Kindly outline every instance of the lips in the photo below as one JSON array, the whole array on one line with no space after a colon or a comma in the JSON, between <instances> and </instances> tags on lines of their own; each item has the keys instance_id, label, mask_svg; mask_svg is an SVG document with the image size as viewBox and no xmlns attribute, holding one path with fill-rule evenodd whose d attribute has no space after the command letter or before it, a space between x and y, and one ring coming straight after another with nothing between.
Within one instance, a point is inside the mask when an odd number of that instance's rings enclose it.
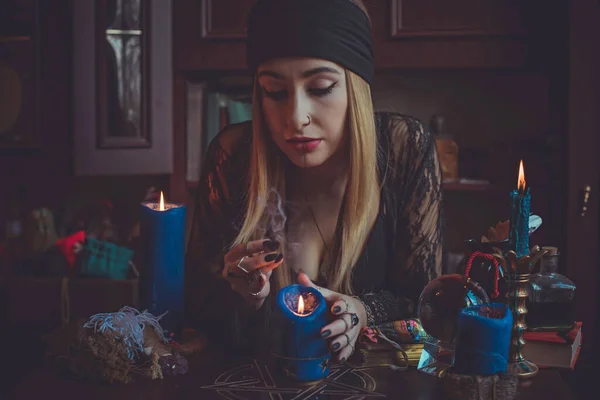
<instances>
[{"instance_id":1,"label":"lips","mask_svg":"<svg viewBox=\"0 0 600 400\"><path fill-rule=\"evenodd\" d=\"M311 138L307 137L298 137L292 138L287 140L287 143L293 148L298 151L305 153L311 152L317 149L322 141L322 139Z\"/></svg>"}]
</instances>

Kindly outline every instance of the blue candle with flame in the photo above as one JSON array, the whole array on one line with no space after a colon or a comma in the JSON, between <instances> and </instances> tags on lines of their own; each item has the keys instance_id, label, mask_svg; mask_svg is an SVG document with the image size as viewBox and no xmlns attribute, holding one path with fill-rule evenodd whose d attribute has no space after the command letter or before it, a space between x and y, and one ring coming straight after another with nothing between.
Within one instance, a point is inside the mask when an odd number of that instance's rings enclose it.
<instances>
[{"instance_id":1,"label":"blue candle with flame","mask_svg":"<svg viewBox=\"0 0 600 400\"><path fill-rule=\"evenodd\" d=\"M529 228L530 206L531 197L529 190L526 185L523 163L521 159L519 170L518 183L518 190L513 190L510 195L511 201L511 212L509 238L511 246L519 258L529 254Z\"/></svg>"},{"instance_id":2,"label":"blue candle with flame","mask_svg":"<svg viewBox=\"0 0 600 400\"><path fill-rule=\"evenodd\" d=\"M176 341L181 338L184 310L184 267L186 212L186 206L179 204L165 203L162 191L159 202L146 202L142 203L140 230L141 241L140 292L140 300L142 308L157 316L167 313L161 320L161 325Z\"/></svg>"},{"instance_id":3,"label":"blue candle with flame","mask_svg":"<svg viewBox=\"0 0 600 400\"><path fill-rule=\"evenodd\" d=\"M329 373L330 352L326 340L319 335L321 330L327 323L327 309L326 302L321 293L312 288L294 284L281 289L277 295L276 308L281 324L282 332L278 332L280 345L275 355L283 372L286 376L299 381L317 381L326 377Z\"/></svg>"},{"instance_id":4,"label":"blue candle with flame","mask_svg":"<svg viewBox=\"0 0 600 400\"><path fill-rule=\"evenodd\" d=\"M492 303L467 307L460 312L458 319L458 330L455 357L454 371L461 374L478 375L490 375L506 372L508 365L508 357L513 324L513 314L506 304L499 303Z\"/></svg>"}]
</instances>

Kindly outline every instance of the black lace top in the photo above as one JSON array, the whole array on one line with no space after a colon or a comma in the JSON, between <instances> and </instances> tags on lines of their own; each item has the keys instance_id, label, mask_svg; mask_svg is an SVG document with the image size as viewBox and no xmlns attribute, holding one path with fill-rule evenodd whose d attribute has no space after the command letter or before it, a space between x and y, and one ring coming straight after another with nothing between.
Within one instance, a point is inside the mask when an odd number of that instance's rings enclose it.
<instances>
[{"instance_id":1,"label":"black lace top","mask_svg":"<svg viewBox=\"0 0 600 400\"><path fill-rule=\"evenodd\" d=\"M365 306L370 317L368 324L377 325L413 316L420 292L428 282L441 274L443 254L442 243L443 232L441 171L433 138L417 119L394 113L376 113L376 126L379 148L378 161L382 184L381 205L377 221L363 253L355 268L352 280L353 289ZM252 333L268 326L269 300L258 313L246 313L242 305L243 300L229 288L228 282L221 278L224 254L235 237L243 222L251 137L250 122L229 126L213 140L208 149L196 198L186 271L186 306L189 322L205 333L228 343L242 344L253 337Z\"/></svg>"}]
</instances>

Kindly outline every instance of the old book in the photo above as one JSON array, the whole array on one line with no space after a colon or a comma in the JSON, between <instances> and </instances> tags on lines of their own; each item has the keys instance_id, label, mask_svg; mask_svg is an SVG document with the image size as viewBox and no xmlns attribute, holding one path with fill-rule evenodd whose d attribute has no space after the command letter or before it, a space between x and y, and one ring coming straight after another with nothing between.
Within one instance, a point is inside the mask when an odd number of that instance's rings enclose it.
<instances>
[{"instance_id":1,"label":"old book","mask_svg":"<svg viewBox=\"0 0 600 400\"><path fill-rule=\"evenodd\" d=\"M582 341L582 335L581 322L577 322L573 328L567 331L543 332L527 332L524 334L525 344L522 350L523 356L540 367L545 368L557 368L572 369L574 368L581 349Z\"/></svg>"}]
</instances>

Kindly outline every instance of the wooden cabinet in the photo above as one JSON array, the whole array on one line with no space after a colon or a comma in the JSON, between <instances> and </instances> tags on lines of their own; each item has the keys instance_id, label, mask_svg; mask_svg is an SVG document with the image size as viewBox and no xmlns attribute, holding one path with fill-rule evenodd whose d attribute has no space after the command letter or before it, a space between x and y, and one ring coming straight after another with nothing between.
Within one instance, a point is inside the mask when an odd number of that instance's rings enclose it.
<instances>
[{"instance_id":1,"label":"wooden cabinet","mask_svg":"<svg viewBox=\"0 0 600 400\"><path fill-rule=\"evenodd\" d=\"M399 68L481 68L520 67L525 65L527 49L526 30L529 13L522 2L514 0L459 0L451 2L444 0L365 0L372 22L376 69ZM245 42L246 16L255 0L179 0L174 3L174 57L176 69L189 71L214 70L245 70Z\"/></svg>"},{"instance_id":2,"label":"wooden cabinet","mask_svg":"<svg viewBox=\"0 0 600 400\"><path fill-rule=\"evenodd\" d=\"M134 3L118 2L119 10L111 9L108 1L73 1L73 124L75 175L101 175L168 174L173 172L172 69L171 0L141 3L143 7L133 7Z\"/></svg>"}]
</instances>

